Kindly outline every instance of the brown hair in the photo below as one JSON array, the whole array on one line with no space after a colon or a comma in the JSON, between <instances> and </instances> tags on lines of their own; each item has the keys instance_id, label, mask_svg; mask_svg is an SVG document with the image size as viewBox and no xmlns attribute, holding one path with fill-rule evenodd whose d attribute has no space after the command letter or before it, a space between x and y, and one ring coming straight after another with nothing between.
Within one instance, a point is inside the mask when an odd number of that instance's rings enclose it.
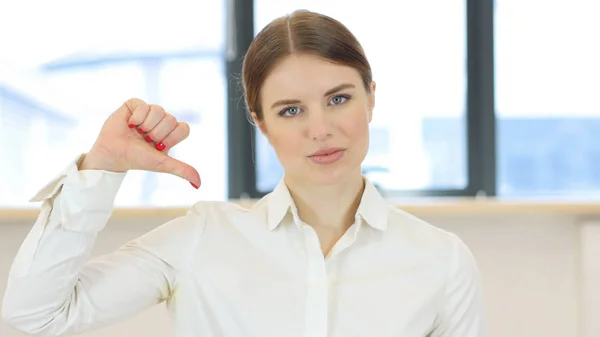
<instances>
[{"instance_id":1,"label":"brown hair","mask_svg":"<svg viewBox=\"0 0 600 337\"><path fill-rule=\"evenodd\" d=\"M305 53L314 55L335 63L352 67L359 72L366 90L370 91L372 76L371 68L362 47L355 37L342 23L328 16L305 10L299 10L288 15L276 19L261 30L251 43L243 61L242 70L243 87L246 105L248 112L255 112L260 121L263 117L260 101L260 91L267 76L276 63L285 57L293 53Z\"/></svg>"}]
</instances>

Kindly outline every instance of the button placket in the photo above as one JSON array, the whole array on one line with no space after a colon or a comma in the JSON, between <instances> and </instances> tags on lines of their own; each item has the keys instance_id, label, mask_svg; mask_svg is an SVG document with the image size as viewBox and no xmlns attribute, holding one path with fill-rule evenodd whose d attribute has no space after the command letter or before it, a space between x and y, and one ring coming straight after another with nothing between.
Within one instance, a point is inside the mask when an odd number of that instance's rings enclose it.
<instances>
[{"instance_id":1,"label":"button placket","mask_svg":"<svg viewBox=\"0 0 600 337\"><path fill-rule=\"evenodd\" d=\"M306 316L305 337L327 337L328 327L328 277L325 262L318 237L313 228L305 225L303 230L304 236L306 255L308 259L307 274L307 292L305 318Z\"/></svg>"}]
</instances>

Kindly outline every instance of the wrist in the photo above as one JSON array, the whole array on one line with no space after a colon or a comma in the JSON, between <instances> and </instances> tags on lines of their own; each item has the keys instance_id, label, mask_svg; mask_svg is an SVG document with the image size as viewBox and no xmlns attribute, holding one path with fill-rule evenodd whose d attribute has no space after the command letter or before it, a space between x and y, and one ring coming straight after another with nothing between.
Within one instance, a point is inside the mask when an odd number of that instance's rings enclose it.
<instances>
[{"instance_id":1,"label":"wrist","mask_svg":"<svg viewBox=\"0 0 600 337\"><path fill-rule=\"evenodd\" d=\"M112 172L119 173L124 173L128 171L115 161L105 156L99 155L92 151L91 151L84 155L78 166L78 170L99 170Z\"/></svg>"}]
</instances>

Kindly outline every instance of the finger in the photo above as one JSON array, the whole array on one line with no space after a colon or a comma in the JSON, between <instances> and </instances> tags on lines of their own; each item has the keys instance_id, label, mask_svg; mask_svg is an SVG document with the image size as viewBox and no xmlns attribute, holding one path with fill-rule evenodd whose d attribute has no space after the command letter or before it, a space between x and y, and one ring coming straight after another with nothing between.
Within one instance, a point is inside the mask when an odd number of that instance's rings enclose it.
<instances>
[{"instance_id":1,"label":"finger","mask_svg":"<svg viewBox=\"0 0 600 337\"><path fill-rule=\"evenodd\" d=\"M191 183L197 189L201 184L201 180L198 171L190 165L167 155L161 154L155 151L155 155L162 155L158 165L155 169L156 172L166 173L175 175L184 179Z\"/></svg>"},{"instance_id":2,"label":"finger","mask_svg":"<svg viewBox=\"0 0 600 337\"><path fill-rule=\"evenodd\" d=\"M127 101L125 105L131 115L128 118L128 123L130 128L133 128L141 124L145 119L150 110L150 106L142 100L133 98Z\"/></svg>"},{"instance_id":3,"label":"finger","mask_svg":"<svg viewBox=\"0 0 600 337\"><path fill-rule=\"evenodd\" d=\"M138 132L141 134L148 133L163 119L166 114L165 110L161 106L153 104L150 104L150 110L147 115L142 124L138 125Z\"/></svg>"},{"instance_id":4,"label":"finger","mask_svg":"<svg viewBox=\"0 0 600 337\"><path fill-rule=\"evenodd\" d=\"M155 142L161 142L177 127L178 123L176 119L172 114L166 113L164 117L147 135L146 140L150 142L154 141Z\"/></svg>"},{"instance_id":5,"label":"finger","mask_svg":"<svg viewBox=\"0 0 600 337\"><path fill-rule=\"evenodd\" d=\"M159 146L160 143L157 144L157 148L164 146L164 152L167 152L173 147L188 137L190 133L190 128L188 124L184 122L179 122L173 131L166 136L162 141L163 145Z\"/></svg>"}]
</instances>

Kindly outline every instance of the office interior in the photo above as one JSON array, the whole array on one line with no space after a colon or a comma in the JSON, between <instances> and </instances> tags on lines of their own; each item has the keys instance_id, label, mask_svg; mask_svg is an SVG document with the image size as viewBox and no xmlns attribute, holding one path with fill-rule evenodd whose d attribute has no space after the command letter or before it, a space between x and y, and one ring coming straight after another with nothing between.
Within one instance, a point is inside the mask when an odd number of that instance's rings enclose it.
<instances>
[{"instance_id":1,"label":"office interior","mask_svg":"<svg viewBox=\"0 0 600 337\"><path fill-rule=\"evenodd\" d=\"M200 200L230 201L249 207L271 191L284 173L271 146L247 119L239 80L243 55L253 37L272 19L302 8L337 17L359 38L370 61L377 86L377 102L370 128L371 143L362 171L392 204L441 228L457 234L471 249L482 272L488 337L600 337L600 104L600 50L597 43L600 26L600 2L593 0L430 0L426 1L288 0L180 0L149 2L130 0L91 2L68 0L34 1L0 0L0 266L0 287L3 291L14 255L39 214L39 204L28 200L81 153L89 150L105 118L131 96L161 105L192 127L189 139L173 150L172 155L198 168L203 182L198 191L176 176L146 172L129 172L116 199L113 217L98 238L94 255L111 252L126 242L186 212L187 207ZM86 333L86 337L129 336L175 336L165 306L157 306L113 326ZM26 336L0 321L1 337Z\"/></svg>"}]
</instances>

